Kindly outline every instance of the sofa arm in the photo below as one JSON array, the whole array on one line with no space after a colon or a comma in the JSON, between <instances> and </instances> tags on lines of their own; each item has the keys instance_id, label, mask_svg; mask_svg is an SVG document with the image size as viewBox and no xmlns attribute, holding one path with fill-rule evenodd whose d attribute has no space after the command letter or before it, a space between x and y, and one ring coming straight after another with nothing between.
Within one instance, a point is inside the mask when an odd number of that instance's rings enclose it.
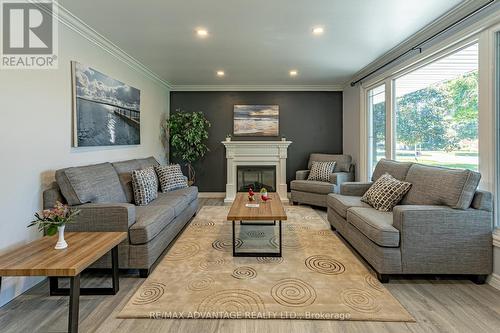
<instances>
[{"instance_id":1,"label":"sofa arm","mask_svg":"<svg viewBox=\"0 0 500 333\"><path fill-rule=\"evenodd\" d=\"M296 180L307 180L308 176L309 176L310 170L299 170L297 171L296 172Z\"/></svg>"},{"instance_id":2,"label":"sofa arm","mask_svg":"<svg viewBox=\"0 0 500 333\"><path fill-rule=\"evenodd\" d=\"M489 274L492 269L492 231L493 215L490 211L473 209L459 210L444 206L404 205L395 207L393 211L393 226L400 231L400 246L402 258L403 272L408 273L463 274Z\"/></svg>"},{"instance_id":3,"label":"sofa arm","mask_svg":"<svg viewBox=\"0 0 500 333\"><path fill-rule=\"evenodd\" d=\"M345 183L340 184L340 194L350 196L363 196L373 183L371 182L343 182Z\"/></svg>"},{"instance_id":4,"label":"sofa arm","mask_svg":"<svg viewBox=\"0 0 500 333\"><path fill-rule=\"evenodd\" d=\"M347 182L351 182L354 181L354 174L347 172L334 172L336 173L332 173L329 178L329 182L333 184L340 185L343 183Z\"/></svg>"},{"instance_id":5,"label":"sofa arm","mask_svg":"<svg viewBox=\"0 0 500 333\"><path fill-rule=\"evenodd\" d=\"M80 210L74 221L66 225L66 231L85 232L106 232L127 231L131 225L135 223L136 216L135 211L135 205L128 203L90 203L70 207L72 208Z\"/></svg>"}]
</instances>

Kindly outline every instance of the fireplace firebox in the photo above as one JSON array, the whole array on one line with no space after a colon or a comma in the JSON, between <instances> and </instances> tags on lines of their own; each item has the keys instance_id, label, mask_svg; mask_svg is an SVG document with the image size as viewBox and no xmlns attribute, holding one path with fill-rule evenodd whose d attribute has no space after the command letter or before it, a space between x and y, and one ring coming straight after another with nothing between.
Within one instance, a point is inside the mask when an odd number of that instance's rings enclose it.
<instances>
[{"instance_id":1,"label":"fireplace firebox","mask_svg":"<svg viewBox=\"0 0 500 333\"><path fill-rule=\"evenodd\" d=\"M237 166L237 192L247 192L251 188L258 193L262 188L266 188L270 192L276 192L276 166L243 166L239 165L241 166Z\"/></svg>"}]
</instances>

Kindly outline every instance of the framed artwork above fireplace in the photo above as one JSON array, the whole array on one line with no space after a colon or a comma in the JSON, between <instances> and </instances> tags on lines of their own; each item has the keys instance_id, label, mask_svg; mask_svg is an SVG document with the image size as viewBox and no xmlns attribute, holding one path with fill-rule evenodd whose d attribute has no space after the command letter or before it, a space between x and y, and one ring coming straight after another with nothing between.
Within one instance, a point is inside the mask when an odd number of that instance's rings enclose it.
<instances>
[{"instance_id":1,"label":"framed artwork above fireplace","mask_svg":"<svg viewBox=\"0 0 500 333\"><path fill-rule=\"evenodd\" d=\"M279 136L279 105L234 105L233 116L233 132L234 136L262 136L275 137Z\"/></svg>"}]
</instances>

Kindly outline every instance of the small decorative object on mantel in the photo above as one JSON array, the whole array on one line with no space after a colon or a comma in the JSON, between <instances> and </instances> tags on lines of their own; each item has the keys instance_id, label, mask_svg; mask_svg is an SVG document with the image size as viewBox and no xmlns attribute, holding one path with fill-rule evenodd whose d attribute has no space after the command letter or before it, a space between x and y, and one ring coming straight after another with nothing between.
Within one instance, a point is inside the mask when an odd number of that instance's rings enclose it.
<instances>
[{"instance_id":1,"label":"small decorative object on mantel","mask_svg":"<svg viewBox=\"0 0 500 333\"><path fill-rule=\"evenodd\" d=\"M231 140L231 136L232 138L231 134L227 134L226 137L226 142L230 142Z\"/></svg>"},{"instance_id":2,"label":"small decorative object on mantel","mask_svg":"<svg viewBox=\"0 0 500 333\"><path fill-rule=\"evenodd\" d=\"M53 209L46 209L39 213L35 213L35 219L27 227L37 226L40 231L45 231L47 236L54 236L58 231L58 241L56 244L55 249L64 249L69 247L64 238L64 234L65 224L72 222L76 215L78 215L80 211L75 209L71 209L67 206L58 201L57 201Z\"/></svg>"}]
</instances>

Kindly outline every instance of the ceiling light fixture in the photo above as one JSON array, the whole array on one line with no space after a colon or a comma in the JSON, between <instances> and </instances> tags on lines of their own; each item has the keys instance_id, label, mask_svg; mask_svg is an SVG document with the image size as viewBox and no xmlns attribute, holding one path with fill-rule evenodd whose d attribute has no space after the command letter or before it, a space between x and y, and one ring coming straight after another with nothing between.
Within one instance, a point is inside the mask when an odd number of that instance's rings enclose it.
<instances>
[{"instance_id":1,"label":"ceiling light fixture","mask_svg":"<svg viewBox=\"0 0 500 333\"><path fill-rule=\"evenodd\" d=\"M312 28L312 33L315 35L320 35L324 33L324 28L320 26L319 26Z\"/></svg>"},{"instance_id":2,"label":"ceiling light fixture","mask_svg":"<svg viewBox=\"0 0 500 333\"><path fill-rule=\"evenodd\" d=\"M216 72L217 76L222 77L225 75L225 72L221 70L220 70Z\"/></svg>"},{"instance_id":3,"label":"ceiling light fixture","mask_svg":"<svg viewBox=\"0 0 500 333\"><path fill-rule=\"evenodd\" d=\"M298 75L298 71L296 70L290 70L289 74L293 77Z\"/></svg>"},{"instance_id":4,"label":"ceiling light fixture","mask_svg":"<svg viewBox=\"0 0 500 333\"><path fill-rule=\"evenodd\" d=\"M196 28L196 33L198 36L203 38L204 37L208 36L208 31L206 29L202 28L198 28L197 30Z\"/></svg>"}]
</instances>

